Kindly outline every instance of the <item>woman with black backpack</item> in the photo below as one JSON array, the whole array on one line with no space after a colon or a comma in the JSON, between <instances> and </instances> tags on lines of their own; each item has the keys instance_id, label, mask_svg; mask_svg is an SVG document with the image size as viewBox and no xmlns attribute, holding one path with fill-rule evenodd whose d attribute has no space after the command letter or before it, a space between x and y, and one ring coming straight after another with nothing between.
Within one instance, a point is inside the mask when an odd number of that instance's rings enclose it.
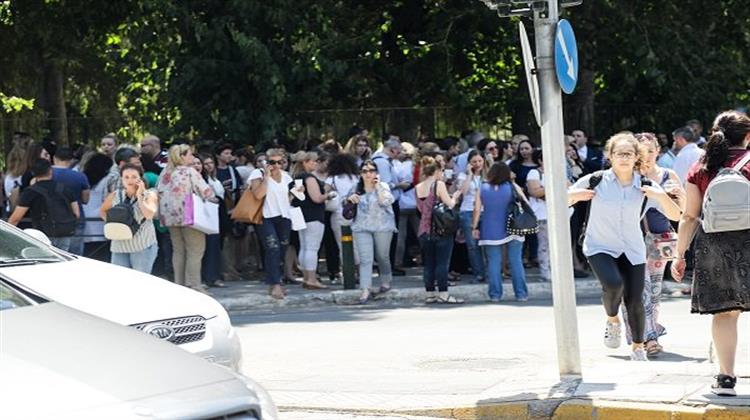
<instances>
[{"instance_id":1,"label":"woman with black backpack","mask_svg":"<svg viewBox=\"0 0 750 420\"><path fill-rule=\"evenodd\" d=\"M100 217L105 220L105 233L107 231L106 223L112 221L108 219L108 212L115 207L131 213L132 218L129 219L131 226L125 226L131 230L130 239L113 239L110 244L111 254L111 263L150 274L158 252L158 248L154 224L150 222L154 217L158 208L158 196L154 190L146 189L145 183L143 179L143 168L132 164L125 164L120 170L121 186L107 196L100 209Z\"/></svg>"},{"instance_id":2,"label":"woman with black backpack","mask_svg":"<svg viewBox=\"0 0 750 420\"><path fill-rule=\"evenodd\" d=\"M684 255L695 235L695 257L691 313L712 314L712 336L719 362L719 372L711 391L718 395L735 396L736 374L734 369L738 336L738 320L741 312L750 311L750 232L748 228L748 201L750 173L750 151L746 150L750 142L750 118L745 114L735 111L727 111L716 117L704 156L688 173L686 186L687 203L678 228L677 257L671 268L673 278L680 282L684 276L686 263ZM720 187L723 183L726 187L723 195ZM725 222L727 226L721 227L720 222Z\"/></svg>"},{"instance_id":3,"label":"woman with black backpack","mask_svg":"<svg viewBox=\"0 0 750 420\"><path fill-rule=\"evenodd\" d=\"M461 304L463 300L450 295L448 291L448 271L453 247L455 230L448 232L439 232L434 229L433 210L441 204L448 208L453 209L462 191L458 190L451 196L448 192L446 184L443 180L443 165L432 157L426 156L421 159L420 173L426 178L416 186L417 208L421 214L418 235L423 254L423 277L427 296L425 302L434 303ZM456 219L456 229L458 224Z\"/></svg>"}]
</instances>

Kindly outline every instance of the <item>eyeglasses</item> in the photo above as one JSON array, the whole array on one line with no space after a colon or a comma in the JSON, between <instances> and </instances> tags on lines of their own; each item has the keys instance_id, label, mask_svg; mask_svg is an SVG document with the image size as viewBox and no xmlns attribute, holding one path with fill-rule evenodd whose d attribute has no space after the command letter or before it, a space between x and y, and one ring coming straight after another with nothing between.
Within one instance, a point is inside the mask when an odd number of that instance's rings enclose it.
<instances>
[{"instance_id":1,"label":"eyeglasses","mask_svg":"<svg viewBox=\"0 0 750 420\"><path fill-rule=\"evenodd\" d=\"M370 173L375 173L379 172L375 169L364 169L361 171L363 174Z\"/></svg>"},{"instance_id":2,"label":"eyeglasses","mask_svg":"<svg viewBox=\"0 0 750 420\"><path fill-rule=\"evenodd\" d=\"M636 157L635 153L631 152L615 152L617 153L613 153L613 156L620 159L632 159Z\"/></svg>"},{"instance_id":3,"label":"eyeglasses","mask_svg":"<svg viewBox=\"0 0 750 420\"><path fill-rule=\"evenodd\" d=\"M283 160L268 160L267 163L269 165L279 165L283 164Z\"/></svg>"},{"instance_id":4,"label":"eyeglasses","mask_svg":"<svg viewBox=\"0 0 750 420\"><path fill-rule=\"evenodd\" d=\"M497 147L488 147L487 150L489 151L493 151L497 150Z\"/></svg>"}]
</instances>

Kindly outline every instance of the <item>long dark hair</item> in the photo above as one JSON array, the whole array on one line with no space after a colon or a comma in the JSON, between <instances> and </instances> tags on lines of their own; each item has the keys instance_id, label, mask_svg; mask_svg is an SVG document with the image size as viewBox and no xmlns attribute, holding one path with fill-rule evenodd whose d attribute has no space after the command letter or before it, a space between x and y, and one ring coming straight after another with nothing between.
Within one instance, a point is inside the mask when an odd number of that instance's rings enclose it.
<instances>
[{"instance_id":1,"label":"long dark hair","mask_svg":"<svg viewBox=\"0 0 750 420\"><path fill-rule=\"evenodd\" d=\"M706 153L701 159L703 169L712 174L722 168L729 156L729 148L742 146L744 140L750 131L750 117L743 113L736 111L725 111L717 116L713 123L711 134L705 147Z\"/></svg>"},{"instance_id":2,"label":"long dark hair","mask_svg":"<svg viewBox=\"0 0 750 420\"><path fill-rule=\"evenodd\" d=\"M370 159L364 161L360 167L360 173L363 168L367 167L371 167L375 169L375 171L378 171L378 168L374 161ZM358 182L356 190L357 194L361 194L360 195L365 193L364 182L364 178L360 176L360 178Z\"/></svg>"},{"instance_id":3,"label":"long dark hair","mask_svg":"<svg viewBox=\"0 0 750 420\"><path fill-rule=\"evenodd\" d=\"M98 183L107 176L113 164L113 160L106 155L97 152L90 158L83 169L83 172L93 189Z\"/></svg>"}]
</instances>

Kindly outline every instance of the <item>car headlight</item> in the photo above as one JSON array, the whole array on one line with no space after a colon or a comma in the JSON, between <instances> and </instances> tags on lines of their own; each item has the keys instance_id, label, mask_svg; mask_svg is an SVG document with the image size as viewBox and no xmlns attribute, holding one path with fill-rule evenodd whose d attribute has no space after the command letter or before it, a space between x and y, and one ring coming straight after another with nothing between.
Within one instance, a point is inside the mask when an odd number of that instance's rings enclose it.
<instances>
[{"instance_id":1,"label":"car headlight","mask_svg":"<svg viewBox=\"0 0 750 420\"><path fill-rule=\"evenodd\" d=\"M259 384L250 378L238 374L245 383L247 387L257 395L262 411L261 415L263 420L278 420L278 410L269 393Z\"/></svg>"}]
</instances>

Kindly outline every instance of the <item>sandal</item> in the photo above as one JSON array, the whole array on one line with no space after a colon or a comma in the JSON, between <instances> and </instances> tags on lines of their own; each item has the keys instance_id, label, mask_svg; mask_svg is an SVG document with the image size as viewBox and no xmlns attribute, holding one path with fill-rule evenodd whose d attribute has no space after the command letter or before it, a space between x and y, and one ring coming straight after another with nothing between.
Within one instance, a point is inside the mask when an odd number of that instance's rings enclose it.
<instances>
[{"instance_id":1,"label":"sandal","mask_svg":"<svg viewBox=\"0 0 750 420\"><path fill-rule=\"evenodd\" d=\"M381 285L378 291L378 294L383 294L388 292L392 289L391 285Z\"/></svg>"},{"instance_id":2,"label":"sandal","mask_svg":"<svg viewBox=\"0 0 750 420\"><path fill-rule=\"evenodd\" d=\"M317 290L328 289L328 286L327 286L323 284L318 281L319 282L313 283L302 282L302 287L306 289Z\"/></svg>"},{"instance_id":3,"label":"sandal","mask_svg":"<svg viewBox=\"0 0 750 420\"><path fill-rule=\"evenodd\" d=\"M279 285L274 285L269 289L269 293L271 297L278 300L282 300L285 298L285 294L283 288Z\"/></svg>"},{"instance_id":4,"label":"sandal","mask_svg":"<svg viewBox=\"0 0 750 420\"><path fill-rule=\"evenodd\" d=\"M653 340L646 342L645 349L649 357L657 356L659 354L663 351L663 347L656 341L654 340Z\"/></svg>"},{"instance_id":5,"label":"sandal","mask_svg":"<svg viewBox=\"0 0 750 420\"><path fill-rule=\"evenodd\" d=\"M446 296L448 297L442 297L438 296L437 299L437 303L446 304L463 304L465 300L457 298L451 295Z\"/></svg>"}]
</instances>

